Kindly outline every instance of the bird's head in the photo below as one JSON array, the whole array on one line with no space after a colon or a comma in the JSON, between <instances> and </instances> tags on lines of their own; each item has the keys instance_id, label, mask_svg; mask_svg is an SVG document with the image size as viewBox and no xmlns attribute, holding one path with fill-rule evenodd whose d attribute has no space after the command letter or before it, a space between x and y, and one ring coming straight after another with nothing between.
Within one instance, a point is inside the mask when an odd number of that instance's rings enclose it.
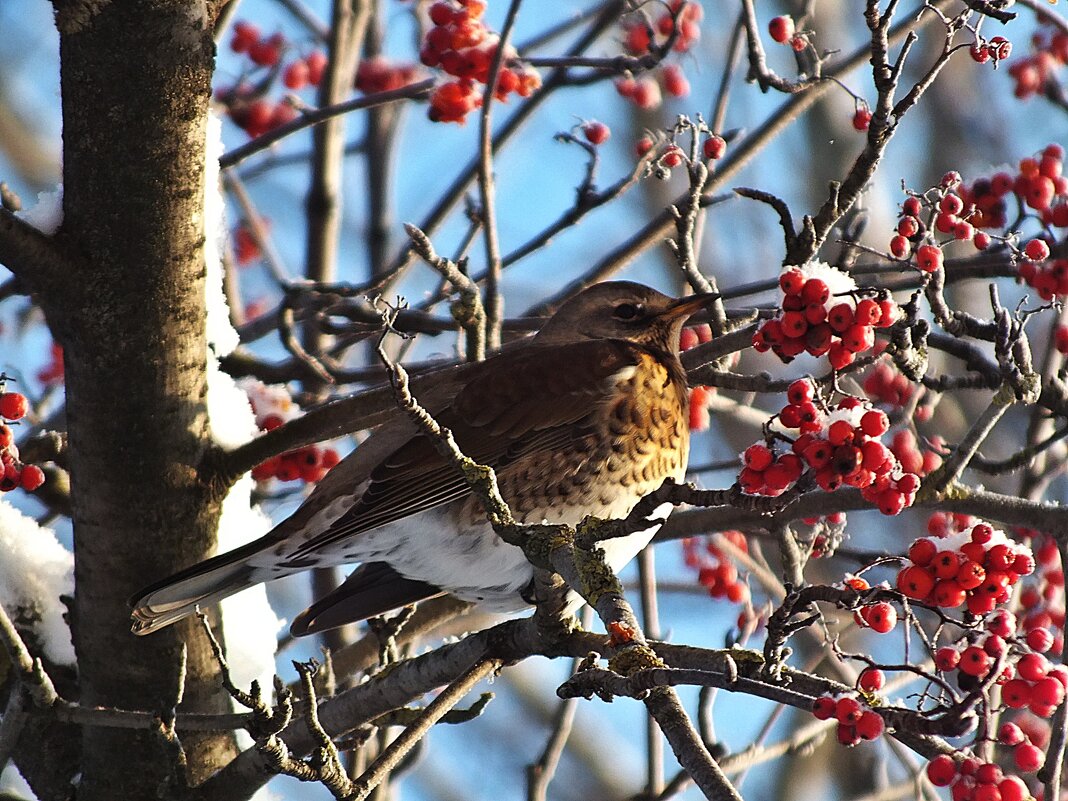
<instances>
[{"instance_id":1,"label":"bird's head","mask_svg":"<svg viewBox=\"0 0 1068 801\"><path fill-rule=\"evenodd\" d=\"M587 288L564 303L542 328L535 338L537 344L563 344L589 339L621 339L677 353L680 333L685 321L693 314L718 298L718 294L708 293L674 299L642 284L624 281L600 283Z\"/></svg>"}]
</instances>

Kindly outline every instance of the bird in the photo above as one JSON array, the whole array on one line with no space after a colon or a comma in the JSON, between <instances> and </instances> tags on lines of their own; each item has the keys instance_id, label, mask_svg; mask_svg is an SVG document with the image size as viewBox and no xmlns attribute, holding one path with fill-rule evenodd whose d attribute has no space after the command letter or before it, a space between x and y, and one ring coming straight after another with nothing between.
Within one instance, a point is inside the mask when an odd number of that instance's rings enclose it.
<instances>
[{"instance_id":1,"label":"bird","mask_svg":"<svg viewBox=\"0 0 1068 801\"><path fill-rule=\"evenodd\" d=\"M641 499L668 479L684 479L689 447L687 382L679 356L680 333L687 319L720 296L710 292L675 299L637 282L614 281L592 284L563 303L531 339L417 389L416 398L438 423L450 429L463 454L494 469L500 492L518 523L576 525L589 515L605 519L624 519ZM534 571L521 549L500 540L461 473L406 414L383 424L328 473L296 511L260 539L187 568L142 590L132 600L132 631L147 635L251 586L309 569L359 563L346 580L295 618L290 631L297 636L315 634L448 593L490 612L515 613L531 607ZM650 528L601 543L609 566L617 572L647 545L672 507L664 503L650 515ZM574 593L566 609L576 611L583 601Z\"/></svg>"}]
</instances>

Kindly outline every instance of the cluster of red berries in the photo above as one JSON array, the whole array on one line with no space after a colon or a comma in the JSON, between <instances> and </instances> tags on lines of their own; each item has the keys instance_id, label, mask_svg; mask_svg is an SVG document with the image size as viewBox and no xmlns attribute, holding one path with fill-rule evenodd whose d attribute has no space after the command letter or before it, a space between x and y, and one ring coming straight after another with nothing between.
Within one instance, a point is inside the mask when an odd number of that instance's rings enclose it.
<instances>
[{"instance_id":1,"label":"cluster of red berries","mask_svg":"<svg viewBox=\"0 0 1068 801\"><path fill-rule=\"evenodd\" d=\"M884 733L885 725L881 716L856 698L848 695L833 696L825 695L815 699L812 710L814 716L820 720L837 720L837 738L839 743L848 747L856 746L861 740L875 740Z\"/></svg>"},{"instance_id":2,"label":"cluster of red berries","mask_svg":"<svg viewBox=\"0 0 1068 801\"><path fill-rule=\"evenodd\" d=\"M676 64L666 65L657 72L657 76L647 75L636 78L627 76L617 79L614 83L617 93L621 96L630 100L639 108L647 110L659 107L662 102L664 93L674 97L686 97L692 88L681 67Z\"/></svg>"},{"instance_id":3,"label":"cluster of red berries","mask_svg":"<svg viewBox=\"0 0 1068 801\"><path fill-rule=\"evenodd\" d=\"M677 52L687 52L701 37L700 23L703 18L703 6L698 2L682 0L670 0L665 9L655 21L655 26L651 26L645 18L627 20L623 25L623 44L628 53L635 56L645 55L655 46L663 46L670 37L677 32L673 48Z\"/></svg>"},{"instance_id":4,"label":"cluster of red berries","mask_svg":"<svg viewBox=\"0 0 1068 801\"><path fill-rule=\"evenodd\" d=\"M22 393L5 391L0 383L0 422L0 438L0 492L7 492L20 487L27 491L34 491L43 484L45 479L44 472L36 465L24 465L19 459L19 452L14 440L14 433L7 423L23 419L30 407L27 399Z\"/></svg>"},{"instance_id":5,"label":"cluster of red berries","mask_svg":"<svg viewBox=\"0 0 1068 801\"><path fill-rule=\"evenodd\" d=\"M886 634L893 630L898 621L897 609L887 601L880 601L861 606L854 614L854 621L860 628L869 628L878 634ZM843 585L859 592L864 592L871 589L870 584L863 577L848 575L843 583ZM880 688L875 688L868 691L872 692Z\"/></svg>"},{"instance_id":6,"label":"cluster of red berries","mask_svg":"<svg viewBox=\"0 0 1068 801\"><path fill-rule=\"evenodd\" d=\"M63 382L65 373L63 350L59 344L52 342L50 345L49 362L38 370L36 376L38 381L47 386L52 386Z\"/></svg>"},{"instance_id":7,"label":"cluster of red berries","mask_svg":"<svg viewBox=\"0 0 1068 801\"><path fill-rule=\"evenodd\" d=\"M418 80L420 72L416 65L409 63L395 63L382 56L371 57L360 61L355 80L355 88L365 94L371 94L398 89Z\"/></svg>"},{"instance_id":8,"label":"cluster of red berries","mask_svg":"<svg viewBox=\"0 0 1068 801\"><path fill-rule=\"evenodd\" d=\"M867 396L873 400L897 408L905 406L911 399L915 390L912 382L888 361L878 361L864 378L862 385Z\"/></svg>"},{"instance_id":9,"label":"cluster of red berries","mask_svg":"<svg viewBox=\"0 0 1068 801\"><path fill-rule=\"evenodd\" d=\"M1033 742L1018 724L1011 722L1005 722L999 726L997 739L1000 744L1013 748L1013 761L1017 770L1025 773L1037 771L1044 762L1045 754L1040 746Z\"/></svg>"},{"instance_id":10,"label":"cluster of red berries","mask_svg":"<svg viewBox=\"0 0 1068 801\"><path fill-rule=\"evenodd\" d=\"M802 52L809 44L807 34L797 31L794 21L790 15L781 15L771 19L768 26L769 34L774 41L780 44L788 44L795 52Z\"/></svg>"},{"instance_id":11,"label":"cluster of red berries","mask_svg":"<svg viewBox=\"0 0 1068 801\"><path fill-rule=\"evenodd\" d=\"M725 599L732 603L744 603L750 599L749 587L735 565L711 537L695 538L683 539L683 555L686 566L697 571L697 580L708 592L712 598ZM744 533L734 530L727 530L719 533L741 552L748 553L748 546Z\"/></svg>"},{"instance_id":12,"label":"cluster of red berries","mask_svg":"<svg viewBox=\"0 0 1068 801\"><path fill-rule=\"evenodd\" d=\"M271 101L265 95L276 77L280 72L283 86L293 91L320 84L327 63L326 55L316 50L293 60L282 69L281 62L289 46L281 32L264 38L255 25L244 20L235 22L230 43L231 50L248 58L252 70L261 69L268 70L267 77L254 85L244 80L233 87L221 87L215 92L216 99L225 105L231 120L253 138L293 120L299 115L297 109L286 99Z\"/></svg>"},{"instance_id":13,"label":"cluster of red berries","mask_svg":"<svg viewBox=\"0 0 1068 801\"><path fill-rule=\"evenodd\" d=\"M293 450L266 460L252 469L252 477L259 482L275 478L284 482L301 480L307 483L318 483L341 459L335 449L312 445ZM284 387L272 387L252 379L241 381L242 387L248 395L258 427L263 431L271 431L299 415L299 410Z\"/></svg>"},{"instance_id":14,"label":"cluster of red berries","mask_svg":"<svg viewBox=\"0 0 1068 801\"><path fill-rule=\"evenodd\" d=\"M700 38L700 23L703 17L703 8L700 3L671 0L666 9L657 19L654 26L644 17L623 22L623 47L631 56L644 56L655 48L662 48L670 37L678 31L674 41L673 49L678 52L687 52ZM681 66L677 64L667 64L658 69L655 75L646 75L639 77L622 77L615 82L616 91L640 108L648 110L660 106L664 93L674 97L686 97L690 91L690 84Z\"/></svg>"},{"instance_id":15,"label":"cluster of red berries","mask_svg":"<svg viewBox=\"0 0 1068 801\"><path fill-rule=\"evenodd\" d=\"M1007 59L1011 55L1012 49L1012 43L1002 36L994 36L988 41L980 37L970 49L971 58L978 63L992 62L995 67L1002 61Z\"/></svg>"},{"instance_id":16,"label":"cluster of red berries","mask_svg":"<svg viewBox=\"0 0 1068 801\"><path fill-rule=\"evenodd\" d=\"M1011 588L1023 576L1031 574L1036 567L1031 549L1008 538L1004 532L984 522L974 522L966 516L942 516L927 528L935 536L916 539L909 548L908 557L912 564L902 569L897 576L897 587L905 596L944 608L966 607L973 615L984 615L1009 600Z\"/></svg>"},{"instance_id":17,"label":"cluster of red berries","mask_svg":"<svg viewBox=\"0 0 1068 801\"><path fill-rule=\"evenodd\" d=\"M857 288L851 277L821 262L814 262L802 267L788 267L780 274L779 285L783 295L778 316L763 323L753 338L753 346L759 353L771 350L787 363L804 351L814 356L827 355L832 368L841 369L853 362L856 355L874 347L874 329L891 326L899 318L899 309L892 298L877 300L867 297L856 300Z\"/></svg>"},{"instance_id":18,"label":"cluster of red berries","mask_svg":"<svg viewBox=\"0 0 1068 801\"><path fill-rule=\"evenodd\" d=\"M1019 630L1032 650L1042 653L1062 654L1064 646L1063 631L1065 616L1064 576L1056 540L1051 536L1027 529L1017 529L1017 535L1031 539L1037 564L1036 571L1020 593L1019 602L1021 609L1025 614L1020 622Z\"/></svg>"},{"instance_id":19,"label":"cluster of red berries","mask_svg":"<svg viewBox=\"0 0 1068 801\"><path fill-rule=\"evenodd\" d=\"M937 787L950 787L952 801L1024 801L1030 797L1026 784L1016 776L1006 776L999 765L969 757L958 760L947 754L941 754L930 761L926 767L927 778Z\"/></svg>"},{"instance_id":20,"label":"cluster of red berries","mask_svg":"<svg viewBox=\"0 0 1068 801\"><path fill-rule=\"evenodd\" d=\"M264 481L274 478L284 482L300 480L310 484L319 482L340 460L339 454L332 448L322 448L316 445L311 445L272 457L258 465L250 472L256 481ZM262 422L258 422L262 430L269 431L283 424L283 420L278 415L268 415Z\"/></svg>"},{"instance_id":21,"label":"cluster of red berries","mask_svg":"<svg viewBox=\"0 0 1068 801\"><path fill-rule=\"evenodd\" d=\"M985 250L991 244L991 237L987 232L978 230L986 220L984 209L993 208L985 204L962 185L960 174L952 170L944 175L939 185L924 196L910 195L903 203L896 230L889 244L890 254L897 259L906 259L914 255L917 268L930 274L943 266L944 258L942 248L931 239L931 228L957 241L970 242L979 250Z\"/></svg>"},{"instance_id":22,"label":"cluster of red berries","mask_svg":"<svg viewBox=\"0 0 1068 801\"><path fill-rule=\"evenodd\" d=\"M927 447L921 450L915 434L908 428L897 429L894 434L889 447L905 472L912 473L922 477L927 475L942 465L942 459L939 449L945 446L944 440L938 435L927 438Z\"/></svg>"},{"instance_id":23,"label":"cluster of red berries","mask_svg":"<svg viewBox=\"0 0 1068 801\"><path fill-rule=\"evenodd\" d=\"M672 97L686 97L690 91L690 83L679 65L671 64L663 67L658 73L659 79L655 76L649 75L636 78L632 77L622 77L613 82L617 92L620 96L630 100L640 109L648 110L660 107L665 92Z\"/></svg>"},{"instance_id":24,"label":"cluster of red berries","mask_svg":"<svg viewBox=\"0 0 1068 801\"><path fill-rule=\"evenodd\" d=\"M1068 683L1068 668L1062 665L1053 666L1043 654L1032 652L1022 654L1014 665L1015 676L1004 683L1001 688L1001 700L1007 707L1015 709L1028 708L1032 713L1041 718L1049 718L1064 699L1066 687Z\"/></svg>"},{"instance_id":25,"label":"cluster of red berries","mask_svg":"<svg viewBox=\"0 0 1068 801\"><path fill-rule=\"evenodd\" d=\"M890 428L887 415L859 398L848 396L842 399L834 409L822 409L815 403L815 388L809 380L797 380L788 389L788 402L778 414L778 423L783 429L799 431L788 452L778 453L767 443L759 442L747 448L743 456L744 465L738 478L741 489L748 494L779 495L807 472L815 484L825 491L834 491L844 484L861 489L865 499L876 505L883 514L896 515L912 504L921 482L918 475L903 471L893 452L878 439Z\"/></svg>"},{"instance_id":26,"label":"cluster of red berries","mask_svg":"<svg viewBox=\"0 0 1068 801\"><path fill-rule=\"evenodd\" d=\"M1033 52L1028 56L1014 62L1009 68L1008 72L1015 82L1014 93L1017 98L1025 99L1044 92L1057 70L1068 62L1068 34L1059 28L1054 28L1049 36L1039 30L1032 38Z\"/></svg>"},{"instance_id":27,"label":"cluster of red berries","mask_svg":"<svg viewBox=\"0 0 1068 801\"><path fill-rule=\"evenodd\" d=\"M248 222L244 220L234 228L232 233L233 241L234 257L238 266L244 267L261 258L262 254L261 248L254 235ZM269 220L260 217L259 223L265 227L269 227Z\"/></svg>"},{"instance_id":28,"label":"cluster of red berries","mask_svg":"<svg viewBox=\"0 0 1068 801\"><path fill-rule=\"evenodd\" d=\"M836 512L828 515L817 517L803 518L802 523L812 528L810 556L816 559L831 555L843 541L845 532L846 516L844 512Z\"/></svg>"},{"instance_id":29,"label":"cluster of red berries","mask_svg":"<svg viewBox=\"0 0 1068 801\"><path fill-rule=\"evenodd\" d=\"M691 431L707 431L710 425L710 411L709 407L716 390L712 387L700 385L690 388L689 394L689 427ZM680 351L689 350L697 345L711 341L712 335L709 325L703 324L682 329L680 337Z\"/></svg>"},{"instance_id":30,"label":"cluster of red berries","mask_svg":"<svg viewBox=\"0 0 1068 801\"><path fill-rule=\"evenodd\" d=\"M686 161L687 157L682 148L674 143L668 143L656 159L657 166L663 170L668 171L681 165ZM726 140L718 134L710 134L702 143L702 154L704 158L713 161L720 159L726 151ZM652 136L646 135L638 140L635 146L636 155L640 158L645 156L656 144Z\"/></svg>"},{"instance_id":31,"label":"cluster of red berries","mask_svg":"<svg viewBox=\"0 0 1068 801\"><path fill-rule=\"evenodd\" d=\"M489 32L482 19L487 4L483 0L438 0L429 9L431 25L420 51L420 60L426 67L439 68L458 79L439 85L431 95L428 115L432 121L464 123L467 114L482 105L482 91L477 84L486 85L500 42L499 35ZM512 93L526 98L542 85L540 75L534 70L512 64L517 55L510 46L497 76L495 97L502 102Z\"/></svg>"}]
</instances>

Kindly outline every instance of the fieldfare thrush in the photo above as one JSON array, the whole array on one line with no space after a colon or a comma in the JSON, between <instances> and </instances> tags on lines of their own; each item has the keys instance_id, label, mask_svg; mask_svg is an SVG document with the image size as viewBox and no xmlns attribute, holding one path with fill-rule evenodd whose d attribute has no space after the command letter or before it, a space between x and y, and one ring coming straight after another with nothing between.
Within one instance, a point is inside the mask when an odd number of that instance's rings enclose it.
<instances>
[{"instance_id":1,"label":"fieldfare thrush","mask_svg":"<svg viewBox=\"0 0 1068 801\"><path fill-rule=\"evenodd\" d=\"M528 343L509 349L416 392L417 398L439 423L451 429L462 452L495 470L501 494L519 523L577 524L586 516L625 518L641 498L669 479L683 480L689 447L686 376L679 359L679 334L688 317L718 296L698 295L676 300L638 283L610 282L593 285L564 303ZM263 538L193 566L145 589L133 602L133 632L146 635L250 586L312 568L362 562L342 585L295 618L293 634L310 634L376 615L447 592L490 611L516 612L532 604L533 569L519 548L506 544L495 534L462 475L406 415L382 425L321 481L300 508ZM609 566L618 571L648 543L671 507L666 503L654 512L651 528L602 543ZM575 595L570 610L582 603Z\"/></svg>"}]
</instances>

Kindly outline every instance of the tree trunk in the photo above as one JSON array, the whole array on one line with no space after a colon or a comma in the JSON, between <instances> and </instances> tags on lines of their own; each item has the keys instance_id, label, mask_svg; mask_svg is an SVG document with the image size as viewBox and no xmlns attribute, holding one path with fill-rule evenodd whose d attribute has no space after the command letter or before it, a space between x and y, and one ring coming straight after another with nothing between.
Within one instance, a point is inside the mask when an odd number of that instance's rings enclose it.
<instances>
[{"instance_id":1,"label":"tree trunk","mask_svg":"<svg viewBox=\"0 0 1068 801\"><path fill-rule=\"evenodd\" d=\"M185 708L223 709L214 663L203 636L190 621L143 639L130 634L128 597L145 584L205 557L213 546L219 511L219 493L201 480L197 469L209 446L206 408L203 185L206 123L214 52L212 17L204 0L125 1L97 4L57 4L64 127L64 217L58 237L79 262L79 274L42 288L40 299L54 334L68 355L66 377L77 589L72 626L79 667L82 704L166 712L177 703L184 659ZM190 773L186 777L180 754L154 732L88 727L83 730L80 801L167 797L167 788L198 781L234 754L231 735L183 738Z\"/></svg>"}]
</instances>

